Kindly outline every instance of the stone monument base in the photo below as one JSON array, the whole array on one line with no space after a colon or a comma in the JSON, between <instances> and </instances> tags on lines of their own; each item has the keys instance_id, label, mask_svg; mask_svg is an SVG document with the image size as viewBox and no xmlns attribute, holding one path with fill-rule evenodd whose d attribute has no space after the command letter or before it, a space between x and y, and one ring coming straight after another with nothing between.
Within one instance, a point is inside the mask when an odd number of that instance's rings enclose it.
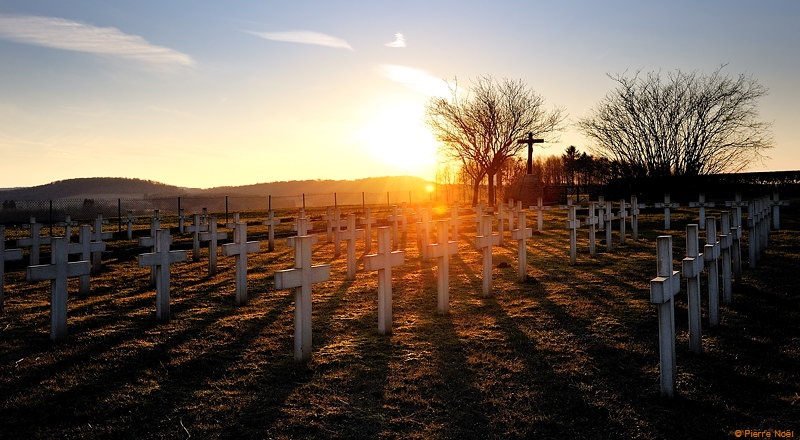
<instances>
[{"instance_id":1,"label":"stone monument base","mask_svg":"<svg viewBox=\"0 0 800 440\"><path fill-rule=\"evenodd\" d=\"M533 175L528 174L524 176L518 191L517 199L522 201L524 207L535 205L537 204L538 198L543 197L543 192L544 184L540 179Z\"/></svg>"}]
</instances>

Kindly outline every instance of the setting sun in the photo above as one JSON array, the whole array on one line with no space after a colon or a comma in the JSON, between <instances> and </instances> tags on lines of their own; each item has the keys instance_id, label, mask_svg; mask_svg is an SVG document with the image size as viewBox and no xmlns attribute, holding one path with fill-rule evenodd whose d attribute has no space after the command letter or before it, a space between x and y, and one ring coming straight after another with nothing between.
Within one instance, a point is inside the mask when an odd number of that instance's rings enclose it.
<instances>
[{"instance_id":1,"label":"setting sun","mask_svg":"<svg viewBox=\"0 0 800 440\"><path fill-rule=\"evenodd\" d=\"M432 178L436 164L437 142L426 126L423 119L424 108L408 104L384 106L366 121L358 136L358 141L373 158L402 174L416 175L427 178Z\"/></svg>"}]
</instances>

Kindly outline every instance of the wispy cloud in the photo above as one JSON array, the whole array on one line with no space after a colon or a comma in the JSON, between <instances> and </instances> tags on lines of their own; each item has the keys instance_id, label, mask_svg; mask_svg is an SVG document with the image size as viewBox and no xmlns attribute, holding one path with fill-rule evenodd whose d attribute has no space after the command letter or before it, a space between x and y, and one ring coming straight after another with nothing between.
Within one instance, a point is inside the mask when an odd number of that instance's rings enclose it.
<instances>
[{"instance_id":1,"label":"wispy cloud","mask_svg":"<svg viewBox=\"0 0 800 440\"><path fill-rule=\"evenodd\" d=\"M268 40L275 41L316 45L340 49L354 50L350 44L346 40L318 32L302 31L267 32L245 31L248 33Z\"/></svg>"},{"instance_id":2,"label":"wispy cloud","mask_svg":"<svg viewBox=\"0 0 800 440\"><path fill-rule=\"evenodd\" d=\"M385 44L385 46L393 48L405 48L406 46L406 40L403 34L401 33L395 33L394 36L394 40L390 42Z\"/></svg>"},{"instance_id":3,"label":"wispy cloud","mask_svg":"<svg viewBox=\"0 0 800 440\"><path fill-rule=\"evenodd\" d=\"M449 96L451 93L447 82L441 78L433 76L423 70L405 66L395 65L379 65L378 72L385 77L391 80L402 84L416 91L432 96Z\"/></svg>"},{"instance_id":4,"label":"wispy cloud","mask_svg":"<svg viewBox=\"0 0 800 440\"><path fill-rule=\"evenodd\" d=\"M53 17L0 15L0 38L22 43L57 49L106 55L131 60L155 67L194 66L194 60L188 55L172 49L151 44L140 36L126 34L114 27L97 27L74 21Z\"/></svg>"}]
</instances>

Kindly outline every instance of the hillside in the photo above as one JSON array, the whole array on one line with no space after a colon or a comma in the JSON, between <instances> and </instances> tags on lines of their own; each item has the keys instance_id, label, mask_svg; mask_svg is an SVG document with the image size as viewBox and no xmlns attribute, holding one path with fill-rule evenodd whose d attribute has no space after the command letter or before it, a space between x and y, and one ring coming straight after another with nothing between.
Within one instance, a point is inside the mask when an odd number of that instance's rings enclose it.
<instances>
[{"instance_id":1,"label":"hillside","mask_svg":"<svg viewBox=\"0 0 800 440\"><path fill-rule=\"evenodd\" d=\"M0 199L7 200L35 200L85 198L114 198L118 197L133 198L138 198L150 195L174 195L186 193L188 189L147 180L126 178L98 177L61 180L38 186L0 190Z\"/></svg>"},{"instance_id":2,"label":"hillside","mask_svg":"<svg viewBox=\"0 0 800 440\"><path fill-rule=\"evenodd\" d=\"M0 200L37 200L60 199L102 198L127 198L166 197L183 195L190 196L211 196L220 195L243 196L283 196L303 194L356 193L364 192L376 193L408 191L423 192L429 182L417 177L399 176L395 177L379 177L354 180L315 180L274 182L240 186L230 186L205 189L186 188L140 179L100 177L68 179L31 187L0 190Z\"/></svg>"}]
</instances>

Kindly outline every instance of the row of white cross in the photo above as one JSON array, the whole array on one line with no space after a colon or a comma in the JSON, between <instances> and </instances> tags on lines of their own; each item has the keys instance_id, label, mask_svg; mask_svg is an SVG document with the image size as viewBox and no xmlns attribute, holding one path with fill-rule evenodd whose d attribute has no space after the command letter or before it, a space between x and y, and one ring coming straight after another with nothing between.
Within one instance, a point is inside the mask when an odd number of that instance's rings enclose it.
<instances>
[{"instance_id":1,"label":"row of white cross","mask_svg":"<svg viewBox=\"0 0 800 440\"><path fill-rule=\"evenodd\" d=\"M719 325L720 278L722 282L722 302L728 304L732 302L733 277L741 272L741 247L742 227L734 222L741 216L734 209L731 213L722 211L720 220L721 232L717 235L717 219L712 217L705 218L706 242L701 251L698 239L699 224L686 225L686 255L682 262L681 272L673 270L672 236L666 235L657 237L657 277L650 281L650 301L658 307L660 374L661 395L674 397L674 374L676 366L675 340L674 298L681 291L681 278L686 280L687 301L690 351L699 354L702 350L702 338L700 277L704 267L707 271L708 307L708 324L712 327ZM748 203L748 225L750 229L750 265L754 268L757 257L767 247L771 204L769 198L762 198Z\"/></svg>"}]
</instances>

